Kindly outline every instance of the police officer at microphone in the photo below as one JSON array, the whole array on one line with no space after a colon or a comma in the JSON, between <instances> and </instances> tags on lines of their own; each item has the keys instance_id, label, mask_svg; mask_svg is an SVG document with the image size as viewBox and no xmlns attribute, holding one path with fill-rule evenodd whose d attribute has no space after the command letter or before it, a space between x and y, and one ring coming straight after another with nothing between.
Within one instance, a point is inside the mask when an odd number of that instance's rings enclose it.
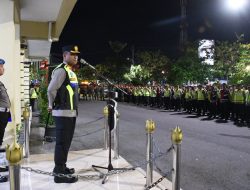
<instances>
[{"instance_id":1,"label":"police officer at microphone","mask_svg":"<svg viewBox=\"0 0 250 190\"><path fill-rule=\"evenodd\" d=\"M69 45L62 48L63 58L63 62L59 65L53 70L50 83L48 87L48 111L51 112L55 122L56 128L56 141L54 158L55 166L53 172L56 174L67 174L70 176L64 177L54 176L54 183L74 183L78 180L77 177L71 176L75 171L74 168L68 168L66 165L69 150L72 140L75 128L77 114L78 94L78 82L76 74L72 71L72 67L77 64L78 60L78 56L80 53L77 46L73 45Z\"/></svg>"}]
</instances>

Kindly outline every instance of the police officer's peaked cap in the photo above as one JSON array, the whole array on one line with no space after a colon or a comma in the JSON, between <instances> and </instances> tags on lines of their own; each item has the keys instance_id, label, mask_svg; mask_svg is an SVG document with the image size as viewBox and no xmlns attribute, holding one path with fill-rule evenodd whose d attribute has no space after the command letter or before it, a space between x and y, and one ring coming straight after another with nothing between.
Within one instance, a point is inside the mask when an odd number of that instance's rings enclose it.
<instances>
[{"instance_id":1,"label":"police officer's peaked cap","mask_svg":"<svg viewBox=\"0 0 250 190\"><path fill-rule=\"evenodd\" d=\"M5 61L4 60L0 58L0 64L5 64Z\"/></svg>"},{"instance_id":2,"label":"police officer's peaked cap","mask_svg":"<svg viewBox=\"0 0 250 190\"><path fill-rule=\"evenodd\" d=\"M66 45L68 46L64 46L62 49L62 52L69 52L75 54L80 54L79 49L77 45Z\"/></svg>"}]
</instances>

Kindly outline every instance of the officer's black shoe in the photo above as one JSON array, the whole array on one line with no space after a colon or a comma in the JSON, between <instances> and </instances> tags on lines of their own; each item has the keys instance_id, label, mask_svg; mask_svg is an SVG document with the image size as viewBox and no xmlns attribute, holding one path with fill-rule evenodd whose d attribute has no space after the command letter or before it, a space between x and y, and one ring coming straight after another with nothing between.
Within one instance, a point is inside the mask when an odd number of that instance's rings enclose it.
<instances>
[{"instance_id":1,"label":"officer's black shoe","mask_svg":"<svg viewBox=\"0 0 250 190\"><path fill-rule=\"evenodd\" d=\"M78 178L74 176L61 177L55 176L54 178L54 182L57 183L74 183L78 181Z\"/></svg>"},{"instance_id":2,"label":"officer's black shoe","mask_svg":"<svg viewBox=\"0 0 250 190\"><path fill-rule=\"evenodd\" d=\"M0 183L3 183L8 181L8 177L6 176L0 176Z\"/></svg>"},{"instance_id":3,"label":"officer's black shoe","mask_svg":"<svg viewBox=\"0 0 250 190\"><path fill-rule=\"evenodd\" d=\"M68 174L74 174L75 173L75 169L74 168L70 168L66 167L65 169L65 173Z\"/></svg>"},{"instance_id":4,"label":"officer's black shoe","mask_svg":"<svg viewBox=\"0 0 250 190\"><path fill-rule=\"evenodd\" d=\"M0 172L5 172L9 171L9 170L8 166L4 167L0 167Z\"/></svg>"}]
</instances>

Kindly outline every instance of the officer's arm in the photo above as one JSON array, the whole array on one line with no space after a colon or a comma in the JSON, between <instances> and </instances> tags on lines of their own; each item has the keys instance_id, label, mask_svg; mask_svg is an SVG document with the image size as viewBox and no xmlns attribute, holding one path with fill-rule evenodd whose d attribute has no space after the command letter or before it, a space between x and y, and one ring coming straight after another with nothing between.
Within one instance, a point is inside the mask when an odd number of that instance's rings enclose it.
<instances>
[{"instance_id":1,"label":"officer's arm","mask_svg":"<svg viewBox=\"0 0 250 190\"><path fill-rule=\"evenodd\" d=\"M64 69L60 68L58 69L56 69L53 73L52 78L48 87L48 93L47 91L48 99L48 109L52 109L53 105L53 103L57 94L58 89L60 88L64 81L66 77L66 73Z\"/></svg>"}]
</instances>

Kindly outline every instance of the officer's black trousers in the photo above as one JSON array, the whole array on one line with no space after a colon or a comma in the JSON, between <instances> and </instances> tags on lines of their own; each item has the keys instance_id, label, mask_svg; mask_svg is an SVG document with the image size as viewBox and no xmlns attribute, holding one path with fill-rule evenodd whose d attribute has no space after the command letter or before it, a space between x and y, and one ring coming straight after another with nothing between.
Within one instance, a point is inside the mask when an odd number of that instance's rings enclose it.
<instances>
[{"instance_id":1,"label":"officer's black trousers","mask_svg":"<svg viewBox=\"0 0 250 190\"><path fill-rule=\"evenodd\" d=\"M245 121L249 123L250 123L250 105L245 105Z\"/></svg>"},{"instance_id":2,"label":"officer's black trousers","mask_svg":"<svg viewBox=\"0 0 250 190\"><path fill-rule=\"evenodd\" d=\"M68 152L71 144L75 128L76 118L77 117L54 117L55 122L56 126L56 142L54 159L55 163L55 166L59 168L65 166L67 161Z\"/></svg>"},{"instance_id":3,"label":"officer's black trousers","mask_svg":"<svg viewBox=\"0 0 250 190\"><path fill-rule=\"evenodd\" d=\"M4 135L6 126L7 126L9 115L11 113L7 112L0 112L0 147L2 144Z\"/></svg>"}]
</instances>

